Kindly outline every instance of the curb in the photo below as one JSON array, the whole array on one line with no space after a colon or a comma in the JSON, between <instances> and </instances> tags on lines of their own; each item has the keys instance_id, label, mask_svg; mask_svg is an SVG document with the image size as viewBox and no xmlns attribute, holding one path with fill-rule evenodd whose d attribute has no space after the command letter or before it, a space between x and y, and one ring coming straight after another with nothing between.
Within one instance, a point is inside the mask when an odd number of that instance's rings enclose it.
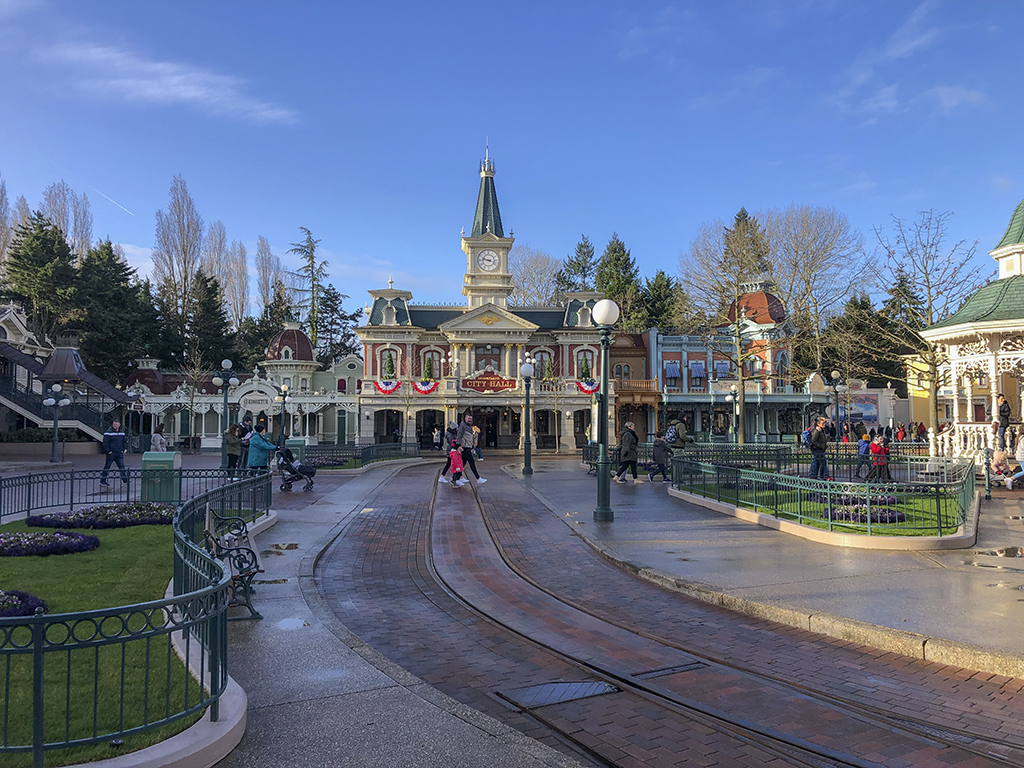
<instances>
[{"instance_id":1,"label":"curb","mask_svg":"<svg viewBox=\"0 0 1024 768\"><path fill-rule=\"evenodd\" d=\"M966 668L986 673L1024 679L1024 656L942 638L934 637L839 616L782 605L772 605L734 596L698 583L687 582L672 574L656 569L643 567L624 559L602 542L591 539L583 529L562 517L561 513L536 489L531 488L532 494L575 534L600 555L622 569L650 582L700 601L742 614L813 632L836 639L868 646L932 663ZM974 512L976 520L980 507L980 496L976 494ZM976 532L969 539L973 543Z\"/></svg>"}]
</instances>

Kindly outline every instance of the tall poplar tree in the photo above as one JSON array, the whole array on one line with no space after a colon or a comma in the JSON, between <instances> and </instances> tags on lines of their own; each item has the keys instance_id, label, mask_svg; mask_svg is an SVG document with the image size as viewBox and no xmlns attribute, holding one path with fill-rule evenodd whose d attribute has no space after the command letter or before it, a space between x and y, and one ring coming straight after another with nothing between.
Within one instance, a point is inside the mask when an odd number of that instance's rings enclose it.
<instances>
[{"instance_id":1,"label":"tall poplar tree","mask_svg":"<svg viewBox=\"0 0 1024 768\"><path fill-rule=\"evenodd\" d=\"M313 238L310 230L304 227L299 228L306 235L301 243L293 243L288 252L298 255L303 264L293 274L300 282L302 287L295 287L299 298L295 303L296 307L306 311L306 324L310 340L315 347L318 342L322 296L327 275L327 261L316 261L316 248L320 241Z\"/></svg>"}]
</instances>

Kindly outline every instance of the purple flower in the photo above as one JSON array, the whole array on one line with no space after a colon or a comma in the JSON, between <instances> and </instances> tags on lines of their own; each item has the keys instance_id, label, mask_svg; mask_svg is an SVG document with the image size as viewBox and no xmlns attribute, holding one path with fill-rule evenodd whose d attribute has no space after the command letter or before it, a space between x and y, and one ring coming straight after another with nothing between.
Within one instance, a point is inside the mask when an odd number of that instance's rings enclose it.
<instances>
[{"instance_id":1,"label":"purple flower","mask_svg":"<svg viewBox=\"0 0 1024 768\"><path fill-rule=\"evenodd\" d=\"M170 525L176 509L170 505L148 502L129 502L129 503L98 505L71 511L59 512L27 517L26 524L32 527L73 528L83 528L102 529L128 527L138 525Z\"/></svg>"},{"instance_id":2,"label":"purple flower","mask_svg":"<svg viewBox=\"0 0 1024 768\"><path fill-rule=\"evenodd\" d=\"M46 610L45 602L34 595L16 590L0 590L0 617L30 616L35 614L36 608L41 607Z\"/></svg>"},{"instance_id":3,"label":"purple flower","mask_svg":"<svg viewBox=\"0 0 1024 768\"><path fill-rule=\"evenodd\" d=\"M97 536L59 530L51 532L22 532L10 531L0 532L0 557L39 556L47 556L89 551L98 547L100 543Z\"/></svg>"}]
</instances>

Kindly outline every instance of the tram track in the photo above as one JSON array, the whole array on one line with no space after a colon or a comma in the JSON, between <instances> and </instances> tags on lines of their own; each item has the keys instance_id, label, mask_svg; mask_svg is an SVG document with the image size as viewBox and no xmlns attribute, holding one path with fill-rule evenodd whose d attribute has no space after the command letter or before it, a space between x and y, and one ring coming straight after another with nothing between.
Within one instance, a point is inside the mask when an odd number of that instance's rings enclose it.
<instances>
[{"instance_id":1,"label":"tram track","mask_svg":"<svg viewBox=\"0 0 1024 768\"><path fill-rule=\"evenodd\" d=\"M774 676L685 647L657 634L595 611L538 583L514 564L504 551L489 522L486 506L474 487L473 500L491 542L505 567L524 583L579 613L688 656L694 666L718 668L843 712L844 716L860 721L869 727L882 729L928 745L935 745L982 758L993 765L1021 766L1024 747L1011 741L938 725L906 715L895 715L866 703ZM675 713L743 742L757 745L793 765L822 766L874 766L880 764L843 751L829 748L684 696L642 679L645 675L631 675L564 651L524 632L495 616L464 595L439 572L430 546L426 548L427 566L432 578L447 596L483 620L492 623L585 672L641 699L649 704ZM547 718L540 707L526 707L499 693L511 705L541 722L602 765L616 765L559 725L558 718ZM434 482L430 506L430 532L427 537L433 542L437 486Z\"/></svg>"},{"instance_id":2,"label":"tram track","mask_svg":"<svg viewBox=\"0 0 1024 768\"><path fill-rule=\"evenodd\" d=\"M594 611L591 607L545 586L525 572L508 556L493 528L484 503L474 487L474 496L489 535L504 564L524 582L582 613L692 657L694 663L706 664L732 671L825 703L844 708L880 725L970 752L1006 766L1024 766L1024 743L944 725L940 725L906 714L895 714L858 699L843 696L778 676L685 646L669 638L603 612ZM1011 751L1013 755L992 752L993 747Z\"/></svg>"}]
</instances>

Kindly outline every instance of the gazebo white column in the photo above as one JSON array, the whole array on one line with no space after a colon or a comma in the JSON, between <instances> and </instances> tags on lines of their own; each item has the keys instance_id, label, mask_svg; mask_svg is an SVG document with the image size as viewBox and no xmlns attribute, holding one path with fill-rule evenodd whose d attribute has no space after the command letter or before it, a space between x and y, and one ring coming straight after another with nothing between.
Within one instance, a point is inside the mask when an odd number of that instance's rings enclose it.
<instances>
[{"instance_id":1,"label":"gazebo white column","mask_svg":"<svg viewBox=\"0 0 1024 768\"><path fill-rule=\"evenodd\" d=\"M998 376L997 357L998 353L993 351L988 361L990 388L990 412L995 420L998 416L998 408L997 397L999 393L1000 384ZM1000 341L996 338L989 342L997 346Z\"/></svg>"},{"instance_id":2,"label":"gazebo white column","mask_svg":"<svg viewBox=\"0 0 1024 768\"><path fill-rule=\"evenodd\" d=\"M960 409L959 386L961 377L958 372L957 366L955 362L950 365L953 400L953 420L954 426L960 422Z\"/></svg>"}]
</instances>

